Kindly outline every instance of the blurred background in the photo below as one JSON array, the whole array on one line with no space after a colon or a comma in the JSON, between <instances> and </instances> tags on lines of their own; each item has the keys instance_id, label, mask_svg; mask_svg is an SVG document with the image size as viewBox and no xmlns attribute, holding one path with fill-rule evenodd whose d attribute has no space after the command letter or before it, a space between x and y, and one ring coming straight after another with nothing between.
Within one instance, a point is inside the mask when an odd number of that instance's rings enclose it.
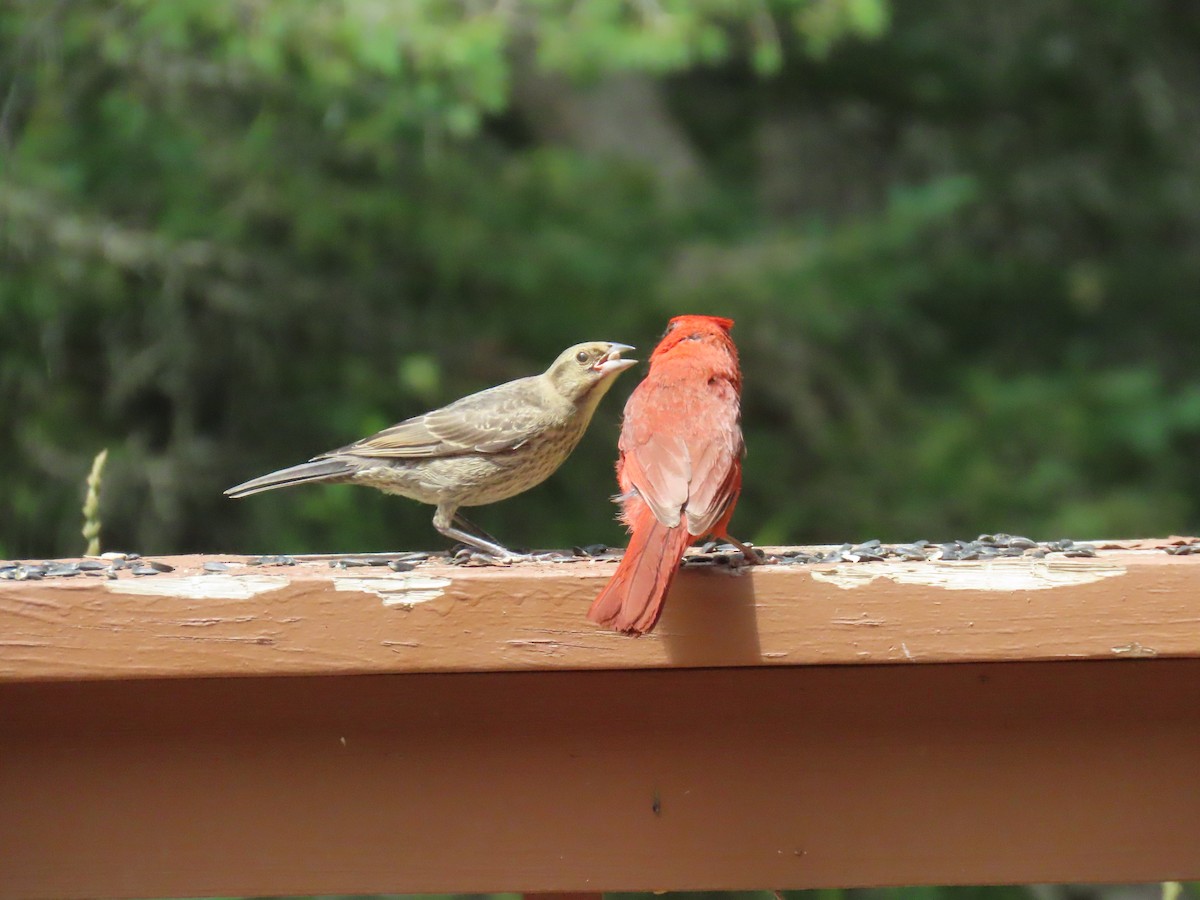
<instances>
[{"instance_id":1,"label":"blurred background","mask_svg":"<svg viewBox=\"0 0 1200 900\"><path fill-rule=\"evenodd\" d=\"M303 487L231 502L220 491L491 384L543 370L564 346L590 338L633 343L643 360L671 315L687 311L733 316L745 371L746 484L733 532L758 543L947 539L1003 530L1042 539L1165 535L1200 531L1200 313L1200 6L1188 0L1013 0L985 5L942 0L310 0L0 0L0 531L0 558L78 555L85 476L97 451L110 448L101 499L104 547L148 553L350 551L443 547L426 506L353 487ZM515 547L622 542L609 499L620 408L645 368L620 378L574 457L543 486L471 517Z\"/></svg>"}]
</instances>

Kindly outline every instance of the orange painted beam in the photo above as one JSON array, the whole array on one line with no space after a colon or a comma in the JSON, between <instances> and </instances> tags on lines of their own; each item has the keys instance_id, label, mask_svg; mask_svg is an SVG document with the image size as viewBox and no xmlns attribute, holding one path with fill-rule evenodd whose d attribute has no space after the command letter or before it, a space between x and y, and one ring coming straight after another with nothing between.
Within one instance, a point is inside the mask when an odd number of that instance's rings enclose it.
<instances>
[{"instance_id":1,"label":"orange painted beam","mask_svg":"<svg viewBox=\"0 0 1200 900\"><path fill-rule=\"evenodd\" d=\"M999 559L986 562L886 562L756 567L748 570L686 569L678 578L657 631L637 640L599 629L584 619L589 604L614 568L611 561L538 562L502 567L458 567L435 561L401 573L379 566L334 570L324 559L291 566L243 566L239 556L166 558L175 571L144 577L122 570L111 580L98 574L30 581L0 580L0 680L188 677L873 663L1200 657L1200 556L1172 556L1160 550L1101 550L1096 558ZM224 572L205 571L204 564L230 565Z\"/></svg>"},{"instance_id":2,"label":"orange painted beam","mask_svg":"<svg viewBox=\"0 0 1200 900\"><path fill-rule=\"evenodd\" d=\"M510 673L27 683L0 685L0 898L235 896L403 892L791 889L830 886L1077 881L1129 882L1200 878L1200 660Z\"/></svg>"}]
</instances>

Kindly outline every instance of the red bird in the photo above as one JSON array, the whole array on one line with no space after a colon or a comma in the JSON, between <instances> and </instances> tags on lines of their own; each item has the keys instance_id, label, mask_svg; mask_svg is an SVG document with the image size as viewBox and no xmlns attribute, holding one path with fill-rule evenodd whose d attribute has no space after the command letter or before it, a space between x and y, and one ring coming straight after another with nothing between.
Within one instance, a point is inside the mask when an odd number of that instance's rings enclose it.
<instances>
[{"instance_id":1,"label":"red bird","mask_svg":"<svg viewBox=\"0 0 1200 900\"><path fill-rule=\"evenodd\" d=\"M709 533L741 548L748 562L758 562L751 551L726 532L740 491L744 446L740 423L741 376L736 348L729 334L732 319L686 314L672 319L651 357L649 373L631 395L625 407L616 468L623 507L621 518L631 532L630 542L616 572L589 609L588 619L626 634L641 635L654 629L671 583L687 547Z\"/></svg>"}]
</instances>

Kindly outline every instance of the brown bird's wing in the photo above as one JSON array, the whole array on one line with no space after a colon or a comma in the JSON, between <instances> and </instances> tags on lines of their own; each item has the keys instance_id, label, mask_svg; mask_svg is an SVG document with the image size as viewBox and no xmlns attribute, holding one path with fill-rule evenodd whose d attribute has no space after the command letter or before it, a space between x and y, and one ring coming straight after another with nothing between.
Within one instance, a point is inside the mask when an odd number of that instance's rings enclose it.
<instances>
[{"instance_id":1,"label":"brown bird's wing","mask_svg":"<svg viewBox=\"0 0 1200 900\"><path fill-rule=\"evenodd\" d=\"M667 380L641 383L626 406L620 442L621 460L621 481L623 490L636 489L659 521L668 526L679 525L680 514L686 510L689 533L696 536L708 533L736 494L741 454L744 449L738 420L739 400L736 389L728 381L718 379L699 390L683 388ZM662 427L664 414L669 411L674 425L670 430Z\"/></svg>"},{"instance_id":2,"label":"brown bird's wing","mask_svg":"<svg viewBox=\"0 0 1200 900\"><path fill-rule=\"evenodd\" d=\"M547 408L542 387L535 376L506 383L465 397L437 410L406 420L369 437L318 458L349 454L371 458L425 458L485 453L498 453L517 449L544 428L552 418L552 411Z\"/></svg>"}]
</instances>

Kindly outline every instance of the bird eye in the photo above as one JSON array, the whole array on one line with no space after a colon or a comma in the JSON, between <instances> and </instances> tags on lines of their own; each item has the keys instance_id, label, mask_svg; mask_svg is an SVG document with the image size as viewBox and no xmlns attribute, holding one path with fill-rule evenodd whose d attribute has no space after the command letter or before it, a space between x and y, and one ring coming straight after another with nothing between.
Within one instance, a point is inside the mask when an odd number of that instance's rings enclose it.
<instances>
[{"instance_id":1,"label":"bird eye","mask_svg":"<svg viewBox=\"0 0 1200 900\"><path fill-rule=\"evenodd\" d=\"M581 364L588 362L589 358L589 354L585 351L579 351L576 355L576 360Z\"/></svg>"},{"instance_id":2,"label":"bird eye","mask_svg":"<svg viewBox=\"0 0 1200 900\"><path fill-rule=\"evenodd\" d=\"M701 340L703 336L702 333L696 332L689 335L688 340L696 341Z\"/></svg>"}]
</instances>

